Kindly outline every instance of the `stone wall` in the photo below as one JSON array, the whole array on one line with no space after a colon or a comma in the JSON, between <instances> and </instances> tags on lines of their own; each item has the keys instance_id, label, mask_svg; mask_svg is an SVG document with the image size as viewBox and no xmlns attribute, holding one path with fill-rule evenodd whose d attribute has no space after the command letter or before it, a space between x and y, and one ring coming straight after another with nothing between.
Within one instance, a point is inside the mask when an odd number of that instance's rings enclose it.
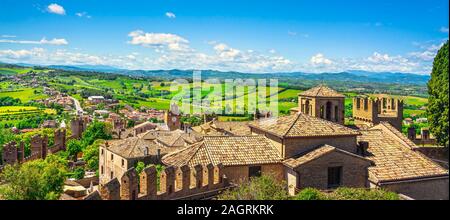
<instances>
[{"instance_id":1,"label":"stone wall","mask_svg":"<svg viewBox=\"0 0 450 220\"><path fill-rule=\"evenodd\" d=\"M268 138L279 152L282 157L286 159L310 150L322 145L327 144L341 149L352 153L356 153L356 144L357 146L356 136L345 136L327 137L323 136L319 137L310 137L288 138L283 139L279 137L252 127L251 130L252 134L263 135Z\"/></svg>"},{"instance_id":2,"label":"stone wall","mask_svg":"<svg viewBox=\"0 0 450 220\"><path fill-rule=\"evenodd\" d=\"M410 197L414 199L423 200L449 200L449 180L448 175L447 177L439 178L422 179L420 180L399 182L390 184L387 184L379 186L374 186L384 188L388 190L403 194Z\"/></svg>"},{"instance_id":3,"label":"stone wall","mask_svg":"<svg viewBox=\"0 0 450 220\"><path fill-rule=\"evenodd\" d=\"M356 136L339 136L337 137L319 137L297 138L288 138L284 140L285 147L285 152L284 157L287 158L294 156L313 149L319 146L327 144L341 149L352 153L356 153L357 146L356 145L357 141L356 140Z\"/></svg>"},{"instance_id":4,"label":"stone wall","mask_svg":"<svg viewBox=\"0 0 450 220\"><path fill-rule=\"evenodd\" d=\"M118 178L114 178L105 184L100 186L100 192L102 199L111 200L165 200L182 198L218 190L222 189L228 186L228 181L223 175L222 165L213 166L212 163L206 166L196 165L193 170L188 166L183 166L179 168L167 167L159 176L160 183L158 189L157 180L157 172L154 166L147 167L139 174L132 168L128 169L122 176L118 182Z\"/></svg>"},{"instance_id":5,"label":"stone wall","mask_svg":"<svg viewBox=\"0 0 450 220\"><path fill-rule=\"evenodd\" d=\"M328 189L328 167L342 167L341 182L341 186L350 187L368 187L368 167L371 166L371 162L366 160L335 151L307 163L293 170L294 172L286 172L287 178L289 183L293 188L292 183L297 188L302 188L311 187L319 189Z\"/></svg>"},{"instance_id":6,"label":"stone wall","mask_svg":"<svg viewBox=\"0 0 450 220\"><path fill-rule=\"evenodd\" d=\"M378 124L382 121L388 122L400 131L402 127L403 113L403 101L395 98L383 97L376 98L364 97L354 97L353 100L353 105L352 114L356 125L363 127L364 126L372 126Z\"/></svg>"},{"instance_id":7,"label":"stone wall","mask_svg":"<svg viewBox=\"0 0 450 220\"><path fill-rule=\"evenodd\" d=\"M245 165L247 166L224 166L223 171L229 181L236 184L245 182L249 180L249 169L250 165ZM253 165L256 166L261 166L261 174L264 175L269 175L273 176L276 180L281 181L284 179L283 171L284 173L283 166L280 162L279 164L269 164Z\"/></svg>"},{"instance_id":8,"label":"stone wall","mask_svg":"<svg viewBox=\"0 0 450 220\"><path fill-rule=\"evenodd\" d=\"M300 112L308 115L316 117L325 119L340 124L344 124L345 113L344 98L336 97L337 98L325 97L321 98L317 97L309 97L299 95L299 104L298 108ZM327 108L331 108L328 111ZM329 113L327 116L327 112Z\"/></svg>"},{"instance_id":9,"label":"stone wall","mask_svg":"<svg viewBox=\"0 0 450 220\"><path fill-rule=\"evenodd\" d=\"M54 145L50 147L48 145L48 136L42 136L37 134L31 138L30 147L31 154L25 157L25 151L24 142L20 142L18 146L15 141L5 144L2 153L2 165L9 164L22 163L28 161L38 159L45 159L48 153L52 154L62 150L66 150L66 133L65 129L56 129L54 137Z\"/></svg>"},{"instance_id":10,"label":"stone wall","mask_svg":"<svg viewBox=\"0 0 450 220\"><path fill-rule=\"evenodd\" d=\"M71 130L72 134L71 138L77 139L81 138L82 134L85 130L87 128L88 120L87 118L79 117L72 119L71 124Z\"/></svg>"}]
</instances>

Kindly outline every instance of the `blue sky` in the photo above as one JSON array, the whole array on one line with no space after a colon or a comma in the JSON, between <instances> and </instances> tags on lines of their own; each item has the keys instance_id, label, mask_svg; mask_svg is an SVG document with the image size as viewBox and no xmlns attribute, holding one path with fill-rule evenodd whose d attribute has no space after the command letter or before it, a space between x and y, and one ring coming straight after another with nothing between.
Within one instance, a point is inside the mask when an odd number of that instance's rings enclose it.
<instances>
[{"instance_id":1,"label":"blue sky","mask_svg":"<svg viewBox=\"0 0 450 220\"><path fill-rule=\"evenodd\" d=\"M314 72L356 70L405 72L429 74L436 51L448 38L448 0L384 1L340 1L336 0L322 1L288 1L218 0L214 1L160 0L145 1L69 0L36 1L26 0L2 0L0 11L0 61L15 63L78 65L87 64L112 66L131 69L210 69L252 72L274 72L297 71Z\"/></svg>"}]
</instances>

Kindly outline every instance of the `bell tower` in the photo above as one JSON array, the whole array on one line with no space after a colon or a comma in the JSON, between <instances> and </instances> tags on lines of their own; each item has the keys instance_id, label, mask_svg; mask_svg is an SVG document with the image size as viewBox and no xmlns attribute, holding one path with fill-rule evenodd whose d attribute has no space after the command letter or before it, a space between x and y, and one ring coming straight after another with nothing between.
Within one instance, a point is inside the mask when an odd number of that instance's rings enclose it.
<instances>
[{"instance_id":1,"label":"bell tower","mask_svg":"<svg viewBox=\"0 0 450 220\"><path fill-rule=\"evenodd\" d=\"M345 103L345 96L328 87L324 85L320 85L310 89L299 94L298 101L299 105L298 108L298 112L312 116L324 119L332 122L340 124L344 124L345 112L344 101Z\"/></svg>"},{"instance_id":2,"label":"bell tower","mask_svg":"<svg viewBox=\"0 0 450 220\"><path fill-rule=\"evenodd\" d=\"M181 120L180 122L181 116L178 105L174 103L171 103L170 108L169 110L165 112L164 119L164 120L168 127L170 131L181 129Z\"/></svg>"}]
</instances>

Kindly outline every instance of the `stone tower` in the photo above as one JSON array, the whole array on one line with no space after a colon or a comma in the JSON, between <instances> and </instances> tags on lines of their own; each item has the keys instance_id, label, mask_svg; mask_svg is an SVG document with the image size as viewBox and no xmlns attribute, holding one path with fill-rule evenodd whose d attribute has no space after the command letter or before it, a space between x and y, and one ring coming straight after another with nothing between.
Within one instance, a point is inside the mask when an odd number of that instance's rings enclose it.
<instances>
[{"instance_id":1,"label":"stone tower","mask_svg":"<svg viewBox=\"0 0 450 220\"><path fill-rule=\"evenodd\" d=\"M389 122L392 126L401 131L402 127L403 113L403 101L399 99L385 96L372 97L362 96L357 97L353 98L353 117L356 125L360 127L370 127L378 124L383 121L384 122Z\"/></svg>"},{"instance_id":2,"label":"stone tower","mask_svg":"<svg viewBox=\"0 0 450 220\"><path fill-rule=\"evenodd\" d=\"M165 112L164 119L164 120L168 127L170 131L181 129L181 115L177 104L173 103L172 103L170 107L170 110Z\"/></svg>"},{"instance_id":3,"label":"stone tower","mask_svg":"<svg viewBox=\"0 0 450 220\"><path fill-rule=\"evenodd\" d=\"M316 117L340 124L344 124L345 112L344 101L345 103L345 96L328 87L324 85L320 85L310 89L299 94L298 99L299 104L298 108L291 109L291 113L301 112L301 113Z\"/></svg>"}]
</instances>

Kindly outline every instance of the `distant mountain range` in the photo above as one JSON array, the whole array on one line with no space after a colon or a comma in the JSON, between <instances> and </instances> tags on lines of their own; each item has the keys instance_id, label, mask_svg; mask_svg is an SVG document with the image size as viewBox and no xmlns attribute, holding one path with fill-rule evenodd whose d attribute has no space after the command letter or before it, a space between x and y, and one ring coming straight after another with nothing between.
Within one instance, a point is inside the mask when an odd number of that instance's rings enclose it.
<instances>
[{"instance_id":1,"label":"distant mountain range","mask_svg":"<svg viewBox=\"0 0 450 220\"><path fill-rule=\"evenodd\" d=\"M316 73L294 72L262 73L247 73L231 71L226 72L213 70L202 70L202 79L211 78L227 79L246 78L278 78L302 80L329 81L344 81L370 83L391 83L409 85L424 85L429 81L430 77L429 75L423 75L408 73L384 72L374 72L355 70L351 70L335 73ZM68 71L90 71L108 73L125 74L123 75L150 77L171 78L192 78L193 70L180 70L176 69L168 70L129 70L116 68L111 66L101 65L51 65L46 68L65 70ZM17 64L15 65L28 66L34 66L29 64Z\"/></svg>"}]
</instances>

